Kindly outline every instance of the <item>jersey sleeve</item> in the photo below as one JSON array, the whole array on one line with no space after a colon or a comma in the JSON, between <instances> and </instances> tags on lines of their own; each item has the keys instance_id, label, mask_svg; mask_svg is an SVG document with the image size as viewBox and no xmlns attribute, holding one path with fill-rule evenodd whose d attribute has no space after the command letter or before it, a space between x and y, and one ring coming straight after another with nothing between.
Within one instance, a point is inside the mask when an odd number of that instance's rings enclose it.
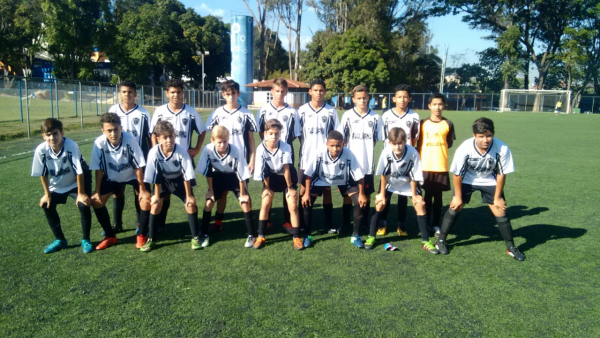
<instances>
[{"instance_id":1,"label":"jersey sleeve","mask_svg":"<svg viewBox=\"0 0 600 338\"><path fill-rule=\"evenodd\" d=\"M216 111L218 110L214 110L209 116L207 119L206 124L206 130L212 130L214 126L218 124L218 119L216 119Z\"/></svg>"},{"instance_id":2,"label":"jersey sleeve","mask_svg":"<svg viewBox=\"0 0 600 338\"><path fill-rule=\"evenodd\" d=\"M388 156L386 155L387 153L386 151L382 151L382 153L380 154L376 170L374 174L375 175L389 175L389 164L387 160Z\"/></svg>"},{"instance_id":3,"label":"jersey sleeve","mask_svg":"<svg viewBox=\"0 0 600 338\"><path fill-rule=\"evenodd\" d=\"M413 147L413 165L410 171L410 178L411 180L419 183L419 184L423 184L424 178L423 179L423 174L421 166L421 163L419 155Z\"/></svg>"},{"instance_id":4,"label":"jersey sleeve","mask_svg":"<svg viewBox=\"0 0 600 338\"><path fill-rule=\"evenodd\" d=\"M419 136L417 140L416 148L419 153L421 154L422 152L422 148L424 140L423 139L423 127L425 120L421 120L419 124L418 123L419 129Z\"/></svg>"},{"instance_id":5,"label":"jersey sleeve","mask_svg":"<svg viewBox=\"0 0 600 338\"><path fill-rule=\"evenodd\" d=\"M448 148L451 148L453 144L453 141L456 140L454 125L451 121L447 120L446 121L448 124L449 131L446 137L446 142L448 146Z\"/></svg>"},{"instance_id":6,"label":"jersey sleeve","mask_svg":"<svg viewBox=\"0 0 600 338\"><path fill-rule=\"evenodd\" d=\"M381 116L382 115L376 114L376 129L374 132L374 141L385 141L385 138L383 128L383 120Z\"/></svg>"},{"instance_id":7,"label":"jersey sleeve","mask_svg":"<svg viewBox=\"0 0 600 338\"><path fill-rule=\"evenodd\" d=\"M355 155L350 151L349 154L350 162L350 174L352 175L352 179L357 182L365 176L365 175ZM348 150L347 147L346 150Z\"/></svg>"},{"instance_id":8,"label":"jersey sleeve","mask_svg":"<svg viewBox=\"0 0 600 338\"><path fill-rule=\"evenodd\" d=\"M465 150L467 146L471 145L467 141L457 148L455 153L450 167L450 171L455 175L463 177L466 173L468 169L468 154L466 150Z\"/></svg>"},{"instance_id":9,"label":"jersey sleeve","mask_svg":"<svg viewBox=\"0 0 600 338\"><path fill-rule=\"evenodd\" d=\"M409 141L413 144L410 144L414 146L416 145L416 141L415 143L412 143L413 140L417 140L419 139L420 129L420 123L418 115L417 115L413 122L411 126L411 138L414 139Z\"/></svg>"},{"instance_id":10,"label":"jersey sleeve","mask_svg":"<svg viewBox=\"0 0 600 338\"><path fill-rule=\"evenodd\" d=\"M290 148L289 146L283 154L283 157L282 164L288 164L293 165L292 154L291 146Z\"/></svg>"},{"instance_id":11,"label":"jersey sleeve","mask_svg":"<svg viewBox=\"0 0 600 338\"><path fill-rule=\"evenodd\" d=\"M242 152L240 151L236 151L235 157L236 161L236 172L238 176L238 181L243 181L250 178L251 174L249 169L245 158Z\"/></svg>"},{"instance_id":12,"label":"jersey sleeve","mask_svg":"<svg viewBox=\"0 0 600 338\"><path fill-rule=\"evenodd\" d=\"M260 143L256 150L255 155L255 163L254 176L254 180L261 181L264 179L264 172L266 168L266 162L264 158L263 144L261 143Z\"/></svg>"},{"instance_id":13,"label":"jersey sleeve","mask_svg":"<svg viewBox=\"0 0 600 338\"><path fill-rule=\"evenodd\" d=\"M32 167L32 172L31 176L37 177L42 176L46 176L48 173L48 169L46 165L46 160L45 156L42 151L44 144L40 144L36 149L34 155Z\"/></svg>"},{"instance_id":14,"label":"jersey sleeve","mask_svg":"<svg viewBox=\"0 0 600 338\"><path fill-rule=\"evenodd\" d=\"M153 134L157 123L159 122L159 111L155 111L152 117L149 129L149 134Z\"/></svg>"},{"instance_id":15,"label":"jersey sleeve","mask_svg":"<svg viewBox=\"0 0 600 338\"><path fill-rule=\"evenodd\" d=\"M294 109L291 129L289 132L292 136L293 137L300 137L302 133L301 125L300 120L300 116L297 110Z\"/></svg>"},{"instance_id":16,"label":"jersey sleeve","mask_svg":"<svg viewBox=\"0 0 600 338\"><path fill-rule=\"evenodd\" d=\"M207 129L199 114L194 110L195 114L193 114L194 116L194 120L195 124L194 125L197 133L200 135L206 131Z\"/></svg>"},{"instance_id":17,"label":"jersey sleeve","mask_svg":"<svg viewBox=\"0 0 600 338\"><path fill-rule=\"evenodd\" d=\"M183 177L185 181L190 181L195 178L195 174L192 160L187 151L182 151L180 152L181 160L181 165Z\"/></svg>"},{"instance_id":18,"label":"jersey sleeve","mask_svg":"<svg viewBox=\"0 0 600 338\"><path fill-rule=\"evenodd\" d=\"M261 107L258 111L256 117L257 126L258 130L256 131L260 132L264 132L264 129L266 121L264 121L265 112L264 111L263 107Z\"/></svg>"},{"instance_id":19,"label":"jersey sleeve","mask_svg":"<svg viewBox=\"0 0 600 338\"><path fill-rule=\"evenodd\" d=\"M247 113L246 115L245 113L246 127L244 128L246 131L257 132L259 131L254 115L251 114L253 113Z\"/></svg>"},{"instance_id":20,"label":"jersey sleeve","mask_svg":"<svg viewBox=\"0 0 600 338\"><path fill-rule=\"evenodd\" d=\"M92 148L92 153L90 161L90 170L105 170L104 165L102 160L104 155L101 147L101 143L100 140L96 139Z\"/></svg>"},{"instance_id":21,"label":"jersey sleeve","mask_svg":"<svg viewBox=\"0 0 600 338\"><path fill-rule=\"evenodd\" d=\"M350 128L348 124L349 119L348 118L346 113L344 113L341 120L336 129L338 131L342 134L345 142L348 143L349 139Z\"/></svg>"},{"instance_id":22,"label":"jersey sleeve","mask_svg":"<svg viewBox=\"0 0 600 338\"><path fill-rule=\"evenodd\" d=\"M81 151L78 145L73 141L68 140L71 144L71 146L69 147L72 152L70 158L71 163L72 167L75 172L76 175L82 175L84 170L82 164L83 157L81 153ZM65 141L66 143L66 138Z\"/></svg>"},{"instance_id":23,"label":"jersey sleeve","mask_svg":"<svg viewBox=\"0 0 600 338\"><path fill-rule=\"evenodd\" d=\"M152 148L149 152L144 174L144 182L153 184L160 183L158 180L158 169L156 166L156 158L157 148L155 147L160 147L160 145L156 145L156 146Z\"/></svg>"},{"instance_id":24,"label":"jersey sleeve","mask_svg":"<svg viewBox=\"0 0 600 338\"><path fill-rule=\"evenodd\" d=\"M308 157L304 171L305 176L312 177L314 174L316 169L316 165L318 158L322 155L320 154L316 155L318 156L310 156Z\"/></svg>"},{"instance_id":25,"label":"jersey sleeve","mask_svg":"<svg viewBox=\"0 0 600 338\"><path fill-rule=\"evenodd\" d=\"M138 143L134 140L130 143L131 148L133 151L133 160L134 168L136 169L141 168L146 166L146 162L144 154L141 148Z\"/></svg>"},{"instance_id":26,"label":"jersey sleeve","mask_svg":"<svg viewBox=\"0 0 600 338\"><path fill-rule=\"evenodd\" d=\"M500 158L497 164L497 168L496 170L497 174L504 175L511 173L515 171L514 164L511 152L507 145L503 144L501 148L500 153Z\"/></svg>"},{"instance_id":27,"label":"jersey sleeve","mask_svg":"<svg viewBox=\"0 0 600 338\"><path fill-rule=\"evenodd\" d=\"M210 177L210 174L212 167L210 163L210 159L208 154L210 151L207 144L207 146L205 146L201 153L198 165L196 168L196 172L208 177Z\"/></svg>"},{"instance_id":28,"label":"jersey sleeve","mask_svg":"<svg viewBox=\"0 0 600 338\"><path fill-rule=\"evenodd\" d=\"M337 110L336 109L332 109L332 111L333 119L332 117L333 123L333 130L337 130L340 124L340 123Z\"/></svg>"}]
</instances>

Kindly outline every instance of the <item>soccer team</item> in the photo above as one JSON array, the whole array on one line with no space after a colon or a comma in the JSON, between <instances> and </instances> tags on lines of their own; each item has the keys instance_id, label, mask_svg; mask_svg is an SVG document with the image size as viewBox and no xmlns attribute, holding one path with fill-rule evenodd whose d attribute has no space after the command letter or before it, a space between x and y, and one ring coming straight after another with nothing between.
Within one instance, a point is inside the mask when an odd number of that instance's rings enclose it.
<instances>
[{"instance_id":1,"label":"soccer team","mask_svg":"<svg viewBox=\"0 0 600 338\"><path fill-rule=\"evenodd\" d=\"M408 106L412 99L410 86L397 85L393 99L395 105L381 116L368 107L370 96L366 86L358 85L352 91L353 108L345 112L340 121L336 109L325 102L326 86L323 80L312 80L309 89L311 100L296 110L285 103L288 82L281 78L274 80L271 92L273 100L259 109L256 119L251 112L238 104L239 84L231 80L223 83L221 92L226 103L212 112L205 125L195 109L183 103L183 82L173 79L166 84L169 103L156 109L152 117L146 109L135 104L136 85L130 81L121 82L119 92L122 103L114 105L100 119L102 135L95 140L89 167L76 143L65 137L60 120L46 118L40 127L45 141L36 148L31 176L40 176L45 195L39 200L55 239L43 252L52 253L68 247L56 208L73 196L81 215L83 253L94 251L90 238L92 207L105 237L94 249L103 250L117 243L116 234L122 230L126 185L133 186L137 218L136 248L144 252L151 251L160 232L164 231L171 195L177 196L184 203L192 236L191 248L195 250L210 246L209 233L222 230L228 192L234 193L244 214L248 236L243 246L259 249L265 246L271 207L276 193L283 193L284 228L293 235L293 247L298 250L312 246L313 206L317 197L323 196L324 224L329 233L339 233L353 222L351 244L359 248L374 249L376 238L387 234L387 220L392 195L398 195L398 235L408 237L406 223L407 200L410 196L415 210L423 248L433 254L449 254L446 238L465 203L469 202L473 192L479 191L495 217L509 255L520 262L525 258L514 244L503 192L505 175L514 171L511 153L506 144L494 137L494 124L489 118L479 118L473 124L473 137L464 141L456 151L452 163L448 166L448 150L455 140L454 125L442 115L446 97L434 93L429 100L430 117L422 120ZM252 201L246 186L252 178L263 183L258 224L253 220ZM195 172L205 176L208 187L204 200L201 222L193 189L196 184ZM332 186L336 187L343 197L343 221L338 226L333 223ZM453 199L442 218L442 192L450 190L450 171L453 177ZM293 140L300 139L298 171L295 166ZM113 195L113 224L105 204ZM376 161L375 146L378 141L384 142L384 148ZM211 142L201 149L207 129L211 131ZM376 193L374 211L369 221L372 193ZM256 148L253 132L258 132L262 141ZM90 169L95 171L95 191L91 192L92 180ZM369 231L364 243L360 233L362 227ZM215 222L211 225L212 211L216 204ZM375 187L374 175L380 176L380 185ZM192 146L193 132L198 134L196 144ZM387 243L385 250L397 249ZM193 159L199 154L197 167ZM435 235L435 246L429 237Z\"/></svg>"}]
</instances>

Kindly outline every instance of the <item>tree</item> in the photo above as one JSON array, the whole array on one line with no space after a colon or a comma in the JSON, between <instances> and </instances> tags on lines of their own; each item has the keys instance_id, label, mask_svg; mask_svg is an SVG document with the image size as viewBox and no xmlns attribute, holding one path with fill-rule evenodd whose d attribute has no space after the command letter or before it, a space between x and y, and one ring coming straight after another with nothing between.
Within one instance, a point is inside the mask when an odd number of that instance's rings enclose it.
<instances>
[{"instance_id":1,"label":"tree","mask_svg":"<svg viewBox=\"0 0 600 338\"><path fill-rule=\"evenodd\" d=\"M258 31L259 39L259 57L258 80L262 81L265 74L264 67L264 53L265 37L267 29L266 24L268 20L268 14L272 11L273 7L272 0L256 0L257 14L256 14L251 10L247 0L243 0L244 3L256 22L256 27Z\"/></svg>"},{"instance_id":2,"label":"tree","mask_svg":"<svg viewBox=\"0 0 600 338\"><path fill-rule=\"evenodd\" d=\"M299 61L300 49L300 42L301 24L303 4L303 0L283 0L276 3L275 7L281 19L281 20L288 29L289 33L288 37L289 45L288 52L290 56L289 59L289 68L290 74L294 74L292 79L298 80ZM295 32L294 60L293 73L292 71L291 52L292 54L291 39L291 33Z\"/></svg>"},{"instance_id":3,"label":"tree","mask_svg":"<svg viewBox=\"0 0 600 338\"><path fill-rule=\"evenodd\" d=\"M273 73L282 74L284 71L288 74L286 75L289 79L289 72L287 72L288 66L288 52L282 47L282 43L278 36L278 34L270 29L267 29L265 36L265 41L266 49L263 68L265 72L263 79L273 78ZM259 45L258 32L255 26L254 33L255 38L254 41L254 66L255 72L258 68L259 58Z\"/></svg>"}]
</instances>

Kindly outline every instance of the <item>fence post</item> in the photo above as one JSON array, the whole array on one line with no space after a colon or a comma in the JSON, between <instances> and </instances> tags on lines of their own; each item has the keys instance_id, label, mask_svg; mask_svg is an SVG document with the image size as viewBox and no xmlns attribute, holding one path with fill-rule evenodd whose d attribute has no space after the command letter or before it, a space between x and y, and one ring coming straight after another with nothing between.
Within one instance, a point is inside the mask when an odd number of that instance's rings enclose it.
<instances>
[{"instance_id":1,"label":"fence post","mask_svg":"<svg viewBox=\"0 0 600 338\"><path fill-rule=\"evenodd\" d=\"M102 90L101 83L99 83L100 93L100 103L99 101L100 106L100 110L104 113L104 111L102 107ZM98 105L98 102L97 103Z\"/></svg>"},{"instance_id":2,"label":"fence post","mask_svg":"<svg viewBox=\"0 0 600 338\"><path fill-rule=\"evenodd\" d=\"M80 81L79 84L79 92L80 102L81 114L82 119L83 117L83 99L82 86Z\"/></svg>"},{"instance_id":3,"label":"fence post","mask_svg":"<svg viewBox=\"0 0 600 338\"><path fill-rule=\"evenodd\" d=\"M18 82L19 86L19 98L20 108L21 124L23 121L23 114L22 97L22 86L21 81Z\"/></svg>"},{"instance_id":4,"label":"fence post","mask_svg":"<svg viewBox=\"0 0 600 338\"><path fill-rule=\"evenodd\" d=\"M56 106L57 114L57 118L60 119L59 104L59 89L58 84L55 77L54 82L55 82L55 86L56 100L57 108Z\"/></svg>"},{"instance_id":5,"label":"fence post","mask_svg":"<svg viewBox=\"0 0 600 338\"><path fill-rule=\"evenodd\" d=\"M74 94L75 110L75 117L78 117L78 102L77 89L77 85L74 85Z\"/></svg>"},{"instance_id":6,"label":"fence post","mask_svg":"<svg viewBox=\"0 0 600 338\"><path fill-rule=\"evenodd\" d=\"M154 90L154 86L150 87L152 88L152 101L151 106L154 106L155 95Z\"/></svg>"},{"instance_id":7,"label":"fence post","mask_svg":"<svg viewBox=\"0 0 600 338\"><path fill-rule=\"evenodd\" d=\"M140 101L140 106L144 106L143 101L144 92L144 88L145 87L141 86Z\"/></svg>"},{"instance_id":8,"label":"fence post","mask_svg":"<svg viewBox=\"0 0 600 338\"><path fill-rule=\"evenodd\" d=\"M25 78L26 99L26 103L27 119L27 126L28 138L32 137L31 136L30 121L29 99L28 88L27 82L27 78Z\"/></svg>"},{"instance_id":9,"label":"fence post","mask_svg":"<svg viewBox=\"0 0 600 338\"><path fill-rule=\"evenodd\" d=\"M50 82L50 92L51 110L51 118L54 118L54 101L53 88L53 84L54 83Z\"/></svg>"}]
</instances>

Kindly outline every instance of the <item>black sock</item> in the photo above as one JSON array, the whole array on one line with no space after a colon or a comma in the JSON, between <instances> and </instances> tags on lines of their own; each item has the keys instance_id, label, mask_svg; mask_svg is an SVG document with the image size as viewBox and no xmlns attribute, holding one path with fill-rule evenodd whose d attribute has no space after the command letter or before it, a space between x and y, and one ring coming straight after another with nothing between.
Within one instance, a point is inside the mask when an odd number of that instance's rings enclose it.
<instances>
[{"instance_id":1,"label":"black sock","mask_svg":"<svg viewBox=\"0 0 600 338\"><path fill-rule=\"evenodd\" d=\"M343 204L343 209L342 207L343 215L343 225L345 226L349 226L351 222L352 206L352 204Z\"/></svg>"},{"instance_id":2,"label":"black sock","mask_svg":"<svg viewBox=\"0 0 600 338\"><path fill-rule=\"evenodd\" d=\"M218 210L215 214L215 220L217 220L222 221L224 218L224 213L219 213Z\"/></svg>"},{"instance_id":3,"label":"black sock","mask_svg":"<svg viewBox=\"0 0 600 338\"><path fill-rule=\"evenodd\" d=\"M55 238L61 240L65 240L60 223L60 219L58 214L56 210L55 204L48 208L44 204L43 209L48 223Z\"/></svg>"},{"instance_id":4,"label":"black sock","mask_svg":"<svg viewBox=\"0 0 600 338\"><path fill-rule=\"evenodd\" d=\"M111 226L110 221L110 217L107 209L104 205L100 208L94 208L94 211L97 219L105 233L106 238L107 237L115 237L115 234Z\"/></svg>"},{"instance_id":5,"label":"black sock","mask_svg":"<svg viewBox=\"0 0 600 338\"><path fill-rule=\"evenodd\" d=\"M150 213L149 209L148 211L141 210L140 213L140 219L139 234L145 236L148 231L149 221L150 217Z\"/></svg>"},{"instance_id":6,"label":"black sock","mask_svg":"<svg viewBox=\"0 0 600 338\"><path fill-rule=\"evenodd\" d=\"M254 232L253 219L253 215L252 211L248 212L244 212L245 221L247 229L248 235L251 236L256 236L256 233Z\"/></svg>"},{"instance_id":7,"label":"black sock","mask_svg":"<svg viewBox=\"0 0 600 338\"><path fill-rule=\"evenodd\" d=\"M188 214L188 221L192 237L193 238L197 237L198 235L198 211L196 210L197 211L192 214Z\"/></svg>"},{"instance_id":8,"label":"black sock","mask_svg":"<svg viewBox=\"0 0 600 338\"><path fill-rule=\"evenodd\" d=\"M427 216L425 215L417 215L417 220L419 228L421 233L421 237L423 242L429 241L429 232L428 227Z\"/></svg>"},{"instance_id":9,"label":"black sock","mask_svg":"<svg viewBox=\"0 0 600 338\"><path fill-rule=\"evenodd\" d=\"M284 223L291 223L291 219L288 205L285 192L284 194L283 192L283 203L284 219Z\"/></svg>"},{"instance_id":10,"label":"black sock","mask_svg":"<svg viewBox=\"0 0 600 338\"><path fill-rule=\"evenodd\" d=\"M265 231L268 221L266 220L259 220L258 225L258 235L264 237L265 235Z\"/></svg>"},{"instance_id":11,"label":"black sock","mask_svg":"<svg viewBox=\"0 0 600 338\"><path fill-rule=\"evenodd\" d=\"M312 230L312 217L313 205L316 198L315 198L311 196L311 205L309 206L303 207L304 221L304 235L307 236L311 234Z\"/></svg>"},{"instance_id":12,"label":"black sock","mask_svg":"<svg viewBox=\"0 0 600 338\"><path fill-rule=\"evenodd\" d=\"M404 223L406 220L407 206L408 200L407 196L399 195L398 196L397 210L398 214L398 221ZM391 203L391 199L390 197L390 201Z\"/></svg>"},{"instance_id":13,"label":"black sock","mask_svg":"<svg viewBox=\"0 0 600 338\"><path fill-rule=\"evenodd\" d=\"M324 214L324 222L326 230L332 229L334 228L333 223L333 204L323 204Z\"/></svg>"},{"instance_id":14,"label":"black sock","mask_svg":"<svg viewBox=\"0 0 600 338\"><path fill-rule=\"evenodd\" d=\"M367 196L368 199L367 204L363 209L362 207L361 226L366 228L368 225L369 218L368 218L370 210L370 196Z\"/></svg>"},{"instance_id":15,"label":"black sock","mask_svg":"<svg viewBox=\"0 0 600 338\"><path fill-rule=\"evenodd\" d=\"M388 215L390 207L391 201L392 201L390 197L389 202L386 201L386 205L385 205L383 210L380 213L380 220L387 220Z\"/></svg>"},{"instance_id":16,"label":"black sock","mask_svg":"<svg viewBox=\"0 0 600 338\"><path fill-rule=\"evenodd\" d=\"M211 211L207 211L205 210L203 211L202 222L202 227L201 232L203 236L204 236L208 235L209 231L209 228L211 220Z\"/></svg>"},{"instance_id":17,"label":"black sock","mask_svg":"<svg viewBox=\"0 0 600 338\"><path fill-rule=\"evenodd\" d=\"M444 216L441 227L439 239L441 240L445 240L456 220L458 215L458 212L457 212L452 209L450 207Z\"/></svg>"},{"instance_id":18,"label":"black sock","mask_svg":"<svg viewBox=\"0 0 600 338\"><path fill-rule=\"evenodd\" d=\"M122 227L122 218L123 212L125 205L125 197L123 196L118 196L120 197L113 198L113 217L114 225L117 227Z\"/></svg>"},{"instance_id":19,"label":"black sock","mask_svg":"<svg viewBox=\"0 0 600 338\"><path fill-rule=\"evenodd\" d=\"M160 220L160 215L158 215L150 214L149 219L148 225L149 227L149 232L148 236L149 238L154 239L155 237L156 229L157 225ZM140 233L142 233L140 228Z\"/></svg>"},{"instance_id":20,"label":"black sock","mask_svg":"<svg viewBox=\"0 0 600 338\"><path fill-rule=\"evenodd\" d=\"M496 217L498 227L503 238L506 244L507 248L513 247L514 245L512 230L512 228L510 220L507 216L502 216L504 217Z\"/></svg>"},{"instance_id":21,"label":"black sock","mask_svg":"<svg viewBox=\"0 0 600 338\"><path fill-rule=\"evenodd\" d=\"M363 209L360 207L358 199L358 194L355 194L351 196L352 201L354 205L353 222L354 222L353 227L353 231L352 236L354 237L359 236L360 229L362 216Z\"/></svg>"},{"instance_id":22,"label":"black sock","mask_svg":"<svg viewBox=\"0 0 600 338\"><path fill-rule=\"evenodd\" d=\"M439 223L441 216L443 206L442 191L436 191L434 196L433 197L432 214L433 212L433 222L434 226L439 226Z\"/></svg>"},{"instance_id":23,"label":"black sock","mask_svg":"<svg viewBox=\"0 0 600 338\"><path fill-rule=\"evenodd\" d=\"M136 211L136 223L140 224L140 216L141 208L139 202L139 200L138 196L135 196L134 202Z\"/></svg>"},{"instance_id":24,"label":"black sock","mask_svg":"<svg viewBox=\"0 0 600 338\"><path fill-rule=\"evenodd\" d=\"M299 221L299 229L304 229L304 209L301 202L301 198L300 197L298 205Z\"/></svg>"},{"instance_id":25,"label":"black sock","mask_svg":"<svg viewBox=\"0 0 600 338\"><path fill-rule=\"evenodd\" d=\"M300 227L295 227L297 228L292 228L292 235L294 238L298 238L302 237L300 235Z\"/></svg>"},{"instance_id":26,"label":"black sock","mask_svg":"<svg viewBox=\"0 0 600 338\"><path fill-rule=\"evenodd\" d=\"M80 212L81 223L82 231L82 239L90 241L91 221L91 214L90 207L85 205L81 203L78 203L78 208Z\"/></svg>"},{"instance_id":27,"label":"black sock","mask_svg":"<svg viewBox=\"0 0 600 338\"><path fill-rule=\"evenodd\" d=\"M165 200L164 199L163 204L161 211L158 216L160 217L159 219L159 223L156 225L159 227L165 227L166 225L166 221L170 204L170 200Z\"/></svg>"},{"instance_id":28,"label":"black sock","mask_svg":"<svg viewBox=\"0 0 600 338\"><path fill-rule=\"evenodd\" d=\"M372 217L371 218L370 231L369 235L373 237L377 236L376 235L376 232L381 218L382 212L375 211Z\"/></svg>"}]
</instances>

